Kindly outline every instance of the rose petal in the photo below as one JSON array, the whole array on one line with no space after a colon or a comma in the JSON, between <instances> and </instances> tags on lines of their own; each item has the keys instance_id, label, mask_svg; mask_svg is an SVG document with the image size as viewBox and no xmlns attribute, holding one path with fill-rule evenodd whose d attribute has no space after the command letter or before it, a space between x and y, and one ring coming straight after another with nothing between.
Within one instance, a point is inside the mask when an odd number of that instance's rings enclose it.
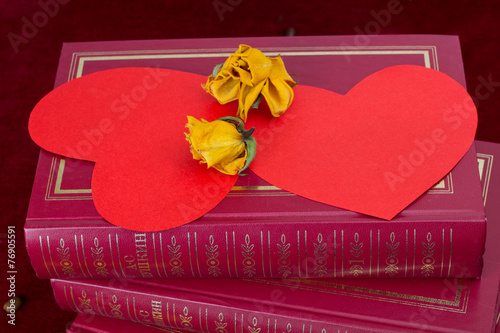
<instances>
[{"instance_id":1,"label":"rose petal","mask_svg":"<svg viewBox=\"0 0 500 333\"><path fill-rule=\"evenodd\" d=\"M258 85L252 87L247 85L243 85L240 90L240 93L238 105L238 111L237 116L241 118L244 121L246 121L248 112L262 91L263 87L265 86L266 80L262 80Z\"/></svg>"},{"instance_id":2,"label":"rose petal","mask_svg":"<svg viewBox=\"0 0 500 333\"><path fill-rule=\"evenodd\" d=\"M224 104L236 100L238 97L240 88L240 84L238 80L233 79L228 72L223 70L219 73L215 79L212 79L212 76L209 76L207 83L203 86L205 90L209 93L219 101L219 103Z\"/></svg>"},{"instance_id":3,"label":"rose petal","mask_svg":"<svg viewBox=\"0 0 500 333\"><path fill-rule=\"evenodd\" d=\"M220 163L222 164L215 165L214 168L223 173L230 175L234 175L236 174L242 169L246 162L247 154L248 153L246 149L244 150L244 154L243 156L232 161L226 164Z\"/></svg>"},{"instance_id":4,"label":"rose petal","mask_svg":"<svg viewBox=\"0 0 500 333\"><path fill-rule=\"evenodd\" d=\"M273 116L278 117L286 111L290 106L293 100L294 94L293 90L290 86L283 78L277 77L278 78L269 79L263 87L262 94L266 100L266 101Z\"/></svg>"}]
</instances>

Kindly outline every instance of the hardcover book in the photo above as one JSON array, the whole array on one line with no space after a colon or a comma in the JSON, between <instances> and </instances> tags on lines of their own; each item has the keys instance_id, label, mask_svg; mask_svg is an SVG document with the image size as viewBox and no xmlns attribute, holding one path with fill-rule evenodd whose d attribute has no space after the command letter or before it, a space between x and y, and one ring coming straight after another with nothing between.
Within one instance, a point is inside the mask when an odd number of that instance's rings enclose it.
<instances>
[{"instance_id":1,"label":"hardcover book","mask_svg":"<svg viewBox=\"0 0 500 333\"><path fill-rule=\"evenodd\" d=\"M480 277L486 227L480 184L476 169L475 150L472 146L469 151L448 175L394 218L388 221L333 207L300 197L269 184L252 173L240 178L224 200L202 218L181 227L159 232L136 232L117 227L104 220L95 209L90 188L93 163L69 159L41 151L25 228L28 252L39 278L316 278L415 278ZM90 73L118 67L147 67L145 73L150 79L164 80L154 68L166 68L208 75L215 64L220 63L242 43L251 45L270 55L281 54L290 73L300 73L301 84L319 87L344 94L366 76L391 65L412 64L443 71L465 87L465 82L458 38L450 36L373 36L367 46L354 46L352 36L331 37L257 38L229 39L133 41L119 42L73 43L64 45L55 86ZM131 112L140 100L132 100L135 95L124 92L124 102ZM203 204L203 194L194 199Z\"/></svg>"},{"instance_id":2,"label":"hardcover book","mask_svg":"<svg viewBox=\"0 0 500 333\"><path fill-rule=\"evenodd\" d=\"M86 327L92 327L94 318L98 328L103 321L99 316L106 316L164 328L168 327L179 330L186 329L198 332L236 333L279 332L341 333L364 332L494 332L499 323L500 246L497 240L500 234L500 210L496 204L500 199L500 169L497 159L500 155L500 145L477 141L478 160L488 221L488 235L486 245L484 272L481 279L446 278L440 279L225 279L100 280L74 280L52 279L52 284L57 302L62 309L85 314ZM116 332L102 329L102 332Z\"/></svg>"}]
</instances>

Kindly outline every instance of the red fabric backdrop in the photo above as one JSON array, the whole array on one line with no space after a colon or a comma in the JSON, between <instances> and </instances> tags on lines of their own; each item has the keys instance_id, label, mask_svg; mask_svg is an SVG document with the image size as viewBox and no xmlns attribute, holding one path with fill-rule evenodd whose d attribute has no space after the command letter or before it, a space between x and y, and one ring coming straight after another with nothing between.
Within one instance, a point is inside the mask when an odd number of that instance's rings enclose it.
<instances>
[{"instance_id":1,"label":"red fabric backdrop","mask_svg":"<svg viewBox=\"0 0 500 333\"><path fill-rule=\"evenodd\" d=\"M7 226L15 225L17 233L17 270L16 293L24 298L24 306L17 314L15 327L7 324L8 316L0 315L0 331L27 332L62 332L75 315L57 310L48 281L37 280L30 266L24 247L23 224L28 204L39 149L31 142L27 130L28 115L36 102L52 89L62 42L141 39L198 38L252 36L280 36L292 31L298 35L408 34L451 34L460 36L469 93L478 98L479 120L477 139L500 143L500 51L500 3L494 0L482 1L425 1L421 0L347 1L308 1L234 0L162 1L42 0L37 1L19 0L1 0L0 5L0 126L1 144L0 183L2 187L0 204L2 215L0 222L0 275L5 276L7 247L6 238ZM8 285L3 277L0 281L0 303L7 301Z\"/></svg>"}]
</instances>

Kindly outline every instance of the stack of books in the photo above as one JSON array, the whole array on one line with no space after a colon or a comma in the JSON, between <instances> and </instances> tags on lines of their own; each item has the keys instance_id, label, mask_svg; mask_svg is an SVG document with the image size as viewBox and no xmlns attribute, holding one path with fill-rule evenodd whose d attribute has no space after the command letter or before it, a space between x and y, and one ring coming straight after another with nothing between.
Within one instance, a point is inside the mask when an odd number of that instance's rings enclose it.
<instances>
[{"instance_id":1,"label":"stack of books","mask_svg":"<svg viewBox=\"0 0 500 333\"><path fill-rule=\"evenodd\" d=\"M67 159L41 150L25 230L28 253L39 278L50 278L56 300L62 309L79 313L69 332L175 332L226 333L301 332L305 333L370 332L489 332L495 330L499 315L500 247L496 239L500 234L500 212L494 203L500 199L500 171L494 161L500 157L500 146L477 141L450 173L393 219L388 221L333 207L303 198L273 186L252 173L241 177L225 199L202 218L183 226L159 232L138 232L114 226L103 219L93 205L90 187L93 163ZM166 68L208 75L215 65L222 62L241 44L248 44L270 55L281 54L290 73L300 73L300 84L319 87L344 94L363 78L388 66L404 64L420 65L444 72L465 86L465 82L458 38L449 36L370 36L368 44L361 45L354 36L262 38L74 43L64 45L55 86L93 72L120 67L151 67L144 75L154 75L154 68ZM145 97L137 94L140 87L117 102L132 110Z\"/></svg>"}]
</instances>

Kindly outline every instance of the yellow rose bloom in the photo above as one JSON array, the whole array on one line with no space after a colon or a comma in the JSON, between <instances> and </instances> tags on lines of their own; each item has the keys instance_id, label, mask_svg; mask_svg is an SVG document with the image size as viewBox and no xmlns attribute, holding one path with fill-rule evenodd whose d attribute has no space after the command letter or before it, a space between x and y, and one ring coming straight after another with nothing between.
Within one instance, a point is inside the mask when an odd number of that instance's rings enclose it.
<instances>
[{"instance_id":1,"label":"yellow rose bloom","mask_svg":"<svg viewBox=\"0 0 500 333\"><path fill-rule=\"evenodd\" d=\"M203 119L200 121L193 117L188 116L188 122L185 126L189 129L189 133L185 133L187 141L190 143L190 150L194 159L207 164L207 168L212 167L225 174L234 175L246 169L255 155L255 141L251 136L253 129L249 131L244 131L242 123L238 119L230 117L223 118L210 122Z\"/></svg>"},{"instance_id":2,"label":"yellow rose bloom","mask_svg":"<svg viewBox=\"0 0 500 333\"><path fill-rule=\"evenodd\" d=\"M265 56L260 50L251 48L250 46L244 45L240 45L238 50L226 60L221 69L221 71L228 71L233 78L240 81L246 85L252 86L267 78L271 72L272 63L270 59Z\"/></svg>"},{"instance_id":3,"label":"yellow rose bloom","mask_svg":"<svg viewBox=\"0 0 500 333\"><path fill-rule=\"evenodd\" d=\"M208 78L206 83L202 85L206 92L210 94L217 99L219 103L223 104L239 99L237 116L245 121L249 110L258 106L261 97L264 96L274 117L278 117L290 106L293 99L293 92L292 87L297 85L286 71L284 64L280 56L273 58L266 57L262 52L247 45L240 45L238 50L232 55L222 64L215 67L213 73Z\"/></svg>"}]
</instances>

